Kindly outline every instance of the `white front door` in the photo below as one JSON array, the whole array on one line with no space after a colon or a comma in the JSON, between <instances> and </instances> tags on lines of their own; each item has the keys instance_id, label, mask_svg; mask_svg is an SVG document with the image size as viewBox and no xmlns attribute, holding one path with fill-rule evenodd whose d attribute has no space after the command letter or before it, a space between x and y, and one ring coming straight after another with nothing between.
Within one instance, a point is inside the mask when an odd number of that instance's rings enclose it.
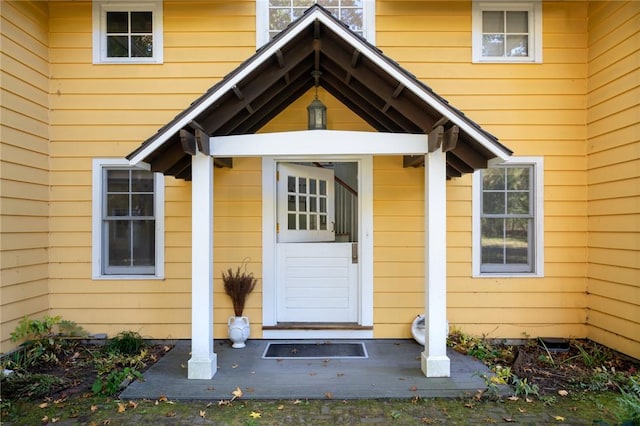
<instances>
[{"instance_id":1,"label":"white front door","mask_svg":"<svg viewBox=\"0 0 640 426\"><path fill-rule=\"evenodd\" d=\"M276 286L276 310L277 322L307 322L311 323L338 322L358 322L358 277L357 246L350 242L335 242L335 203L333 170L320 167L287 163L278 163L277 201Z\"/></svg>"}]
</instances>

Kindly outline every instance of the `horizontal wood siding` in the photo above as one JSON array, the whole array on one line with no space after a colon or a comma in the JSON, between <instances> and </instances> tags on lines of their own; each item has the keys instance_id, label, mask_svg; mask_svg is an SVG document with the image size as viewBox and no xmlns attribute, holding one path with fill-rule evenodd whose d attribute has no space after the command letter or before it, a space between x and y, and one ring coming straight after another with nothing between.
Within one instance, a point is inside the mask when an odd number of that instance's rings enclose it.
<instances>
[{"instance_id":1,"label":"horizontal wood siding","mask_svg":"<svg viewBox=\"0 0 640 426\"><path fill-rule=\"evenodd\" d=\"M90 1L50 1L51 115L51 202L50 210L51 312L80 323L91 332L113 335L124 330L135 330L145 337L164 338L188 338L191 334L191 183L165 178L165 280L91 280L91 162L94 157L124 157L255 51L255 0L229 2L215 1L202 2L164 1L164 65L92 65L92 7ZM259 159L235 159L233 170L215 169L215 265L215 333L217 337L226 336L226 321L232 311L229 299L223 292L220 273L228 267L239 265L246 259L250 270L259 277L261 269L261 175ZM261 288L248 298L247 309L254 319L261 318Z\"/></svg>"},{"instance_id":2,"label":"horizontal wood siding","mask_svg":"<svg viewBox=\"0 0 640 426\"><path fill-rule=\"evenodd\" d=\"M40 318L49 312L48 289L48 239L49 155L48 130L49 120L48 79L49 75L48 34L48 15L46 2L16 1L1 1L0 6L0 61L2 65L1 85L0 186L0 353L7 352L16 345L9 340L9 335L23 317Z\"/></svg>"},{"instance_id":3,"label":"horizontal wood siding","mask_svg":"<svg viewBox=\"0 0 640 426\"><path fill-rule=\"evenodd\" d=\"M588 149L587 153L588 207L589 220L588 225L588 337L640 359L640 123L640 3L633 1L622 2L590 2L589 9L587 125Z\"/></svg>"},{"instance_id":4,"label":"horizontal wood siding","mask_svg":"<svg viewBox=\"0 0 640 426\"><path fill-rule=\"evenodd\" d=\"M377 1L377 46L470 117L495 135L518 156L545 156L545 278L471 278L472 225L471 216L472 178L468 176L448 182L447 197L448 318L451 324L467 332L495 337L516 338L526 336L586 336L587 210L585 123L587 5L583 2L543 2L543 64L471 64L471 2L453 2ZM375 256L375 337L411 336L408 324L423 307L423 295L423 170L399 170L399 160L378 159L375 178Z\"/></svg>"}]
</instances>

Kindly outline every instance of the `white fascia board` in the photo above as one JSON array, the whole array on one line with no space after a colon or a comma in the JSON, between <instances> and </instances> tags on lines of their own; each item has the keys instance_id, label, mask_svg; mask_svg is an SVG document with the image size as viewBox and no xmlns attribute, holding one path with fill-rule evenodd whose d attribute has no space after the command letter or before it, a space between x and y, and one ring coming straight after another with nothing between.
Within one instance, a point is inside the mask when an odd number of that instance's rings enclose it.
<instances>
[{"instance_id":1,"label":"white fascia board","mask_svg":"<svg viewBox=\"0 0 640 426\"><path fill-rule=\"evenodd\" d=\"M318 19L337 33L340 33L344 39L387 73L396 79L439 112L481 143L487 149L498 157L504 160L510 159L510 154L497 146L483 134L474 127L460 119L458 115L449 109L433 96L415 84L415 82L389 63L381 59L378 53L374 51L371 47L365 44L343 28L320 13ZM363 46L367 48L365 51L362 50Z\"/></svg>"},{"instance_id":2,"label":"white fascia board","mask_svg":"<svg viewBox=\"0 0 640 426\"><path fill-rule=\"evenodd\" d=\"M181 119L165 130L148 146L129 160L131 165L136 165L167 141L170 136L176 133L217 100L225 93L230 90L236 85L258 66L267 60L285 45L307 27L302 22L301 25L297 25L292 31L256 56L251 63L247 65L234 76L213 92L197 106ZM318 11L312 14L303 18L304 20L316 19L316 15L323 16Z\"/></svg>"},{"instance_id":3,"label":"white fascia board","mask_svg":"<svg viewBox=\"0 0 640 426\"><path fill-rule=\"evenodd\" d=\"M428 136L423 134L405 134L324 130L299 131L257 134L210 137L210 155L216 157L288 156L308 155L407 155L414 154L423 155L428 152Z\"/></svg>"}]
</instances>

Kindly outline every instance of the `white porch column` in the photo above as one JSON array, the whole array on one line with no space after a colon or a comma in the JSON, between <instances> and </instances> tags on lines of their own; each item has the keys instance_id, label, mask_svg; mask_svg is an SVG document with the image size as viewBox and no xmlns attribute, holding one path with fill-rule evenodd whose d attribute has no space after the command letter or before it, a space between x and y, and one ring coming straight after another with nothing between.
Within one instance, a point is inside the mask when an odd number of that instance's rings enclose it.
<instances>
[{"instance_id":1,"label":"white porch column","mask_svg":"<svg viewBox=\"0 0 640 426\"><path fill-rule=\"evenodd\" d=\"M192 305L192 350L191 358L188 362L188 379L211 379L217 371L217 356L213 351L213 167L213 158L198 151L192 159Z\"/></svg>"},{"instance_id":2,"label":"white porch column","mask_svg":"<svg viewBox=\"0 0 640 426\"><path fill-rule=\"evenodd\" d=\"M446 354L446 207L446 153L439 148L425 156L425 306L425 318L426 324L425 349L421 357L421 367L424 374L428 377L450 377L450 361Z\"/></svg>"}]
</instances>

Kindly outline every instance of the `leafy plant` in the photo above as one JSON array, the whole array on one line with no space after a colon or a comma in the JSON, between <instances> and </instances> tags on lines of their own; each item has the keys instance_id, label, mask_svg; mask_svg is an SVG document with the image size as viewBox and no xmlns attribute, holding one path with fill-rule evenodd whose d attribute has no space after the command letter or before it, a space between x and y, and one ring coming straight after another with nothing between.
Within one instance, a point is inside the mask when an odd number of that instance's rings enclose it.
<instances>
[{"instance_id":1,"label":"leafy plant","mask_svg":"<svg viewBox=\"0 0 640 426\"><path fill-rule=\"evenodd\" d=\"M46 315L42 320L32 319L25 317L18 324L10 336L12 342L24 341L11 358L12 363L11 367L20 370L25 370L38 362L53 363L57 363L59 354L72 345L68 338L85 336L88 334L79 326L75 322L64 320L59 316L51 317Z\"/></svg>"},{"instance_id":2,"label":"leafy plant","mask_svg":"<svg viewBox=\"0 0 640 426\"><path fill-rule=\"evenodd\" d=\"M232 268L222 273L222 276L225 292L231 298L235 316L242 316L247 296L253 291L257 283L257 280L251 272L247 272L246 267L246 261L234 271Z\"/></svg>"},{"instance_id":3,"label":"leafy plant","mask_svg":"<svg viewBox=\"0 0 640 426\"><path fill-rule=\"evenodd\" d=\"M2 378L1 391L3 401L9 399L14 401L22 399L32 399L44 397L56 390L62 388L66 383L65 379L49 374L43 374L21 373L16 372Z\"/></svg>"},{"instance_id":4,"label":"leafy plant","mask_svg":"<svg viewBox=\"0 0 640 426\"><path fill-rule=\"evenodd\" d=\"M629 382L628 389L621 389L622 396L617 399L620 407L620 411L618 414L618 419L624 424L636 425L640 424L640 376L629 376Z\"/></svg>"},{"instance_id":5,"label":"leafy plant","mask_svg":"<svg viewBox=\"0 0 640 426\"><path fill-rule=\"evenodd\" d=\"M140 352L146 345L143 339L138 332L130 331L122 331L110 340L105 349L109 353L128 355L135 355L140 353Z\"/></svg>"},{"instance_id":6,"label":"leafy plant","mask_svg":"<svg viewBox=\"0 0 640 426\"><path fill-rule=\"evenodd\" d=\"M111 396L117 395L117 394L121 389L126 381L141 380L143 376L138 370L130 367L126 367L122 370L114 370L104 377L98 377L92 385L92 391L96 394L101 394Z\"/></svg>"}]
</instances>

